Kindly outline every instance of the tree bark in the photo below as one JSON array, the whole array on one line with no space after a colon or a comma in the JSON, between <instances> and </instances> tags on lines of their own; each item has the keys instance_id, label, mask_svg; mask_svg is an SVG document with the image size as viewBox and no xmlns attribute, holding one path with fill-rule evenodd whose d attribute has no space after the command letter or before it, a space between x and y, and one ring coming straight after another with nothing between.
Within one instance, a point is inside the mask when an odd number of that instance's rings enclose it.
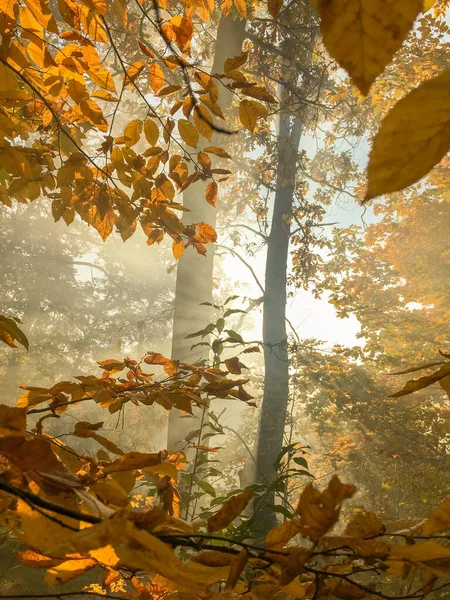
<instances>
[{"instance_id":1,"label":"tree bark","mask_svg":"<svg viewBox=\"0 0 450 600\"><path fill-rule=\"evenodd\" d=\"M172 344L172 359L193 363L208 357L209 352L203 346L190 351L191 345L196 342L185 337L189 334L202 329L211 321L211 307L198 305L203 302L212 302L213 282L214 245L208 244L206 256L199 255L190 247L178 262L176 284ZM245 21L229 16L221 18L218 29L212 72L217 73L223 72L225 60L238 55L242 52L242 45L245 38ZM183 194L184 206L190 210L184 214L183 222L187 224L205 222L215 227L216 221L216 209L208 204L205 199L206 184L201 181L190 186ZM190 419L182 419L179 411L174 410L169 412L169 421L167 449L174 451L185 446L185 436L196 427ZM219 96L218 102L226 118L232 103L232 93L218 82ZM228 143L227 135L214 132L211 144L223 147Z\"/></svg>"},{"instance_id":2,"label":"tree bark","mask_svg":"<svg viewBox=\"0 0 450 600\"><path fill-rule=\"evenodd\" d=\"M286 324L287 268L290 234L290 217L293 207L297 152L303 128L300 119L291 120L288 114L281 114L278 141L279 163L271 229L267 245L267 253L265 275L265 289L263 311L263 341L265 366L264 391L258 436L256 478L261 483L272 482L275 474L274 465L277 456L282 448L289 393L289 365ZM274 512L262 507L257 518L258 530L267 531L276 524ZM274 493L270 492L265 499L265 504L274 504Z\"/></svg>"},{"instance_id":3,"label":"tree bark","mask_svg":"<svg viewBox=\"0 0 450 600\"><path fill-rule=\"evenodd\" d=\"M291 221L295 196L295 187L298 152L306 118L306 103L293 113L289 106L292 101L290 90L299 76L293 63L285 58L280 88L281 106L277 144L278 148L278 160L277 177L271 228L267 243L263 313L263 342L265 366L263 400L259 425L256 458L255 478L258 483L268 484L273 482L276 474L274 464L283 446L284 435L289 395L289 362L286 323L287 271L291 230ZM312 51L317 33L312 8L304 6L303 19L311 25L305 43L296 59L303 64L302 82L298 88L307 97L311 92L307 72L311 68ZM258 511L254 524L255 536L264 535L277 524L276 514L269 506L275 504L275 492L270 490L256 507ZM284 55L293 57L299 46L295 39L287 38L283 45Z\"/></svg>"}]
</instances>

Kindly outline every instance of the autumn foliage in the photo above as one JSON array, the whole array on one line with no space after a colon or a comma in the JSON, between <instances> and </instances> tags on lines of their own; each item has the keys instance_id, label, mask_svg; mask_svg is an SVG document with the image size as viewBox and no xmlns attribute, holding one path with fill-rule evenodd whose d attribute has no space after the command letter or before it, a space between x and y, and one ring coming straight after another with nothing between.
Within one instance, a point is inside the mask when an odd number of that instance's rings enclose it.
<instances>
[{"instance_id":1,"label":"autumn foliage","mask_svg":"<svg viewBox=\"0 0 450 600\"><path fill-rule=\"evenodd\" d=\"M260 350L249 344L221 318L209 328L188 337L214 336L212 364L185 363L148 351L139 362L128 357L99 361L99 375L82 375L44 387L23 385L16 407L0 404L0 524L21 542L17 556L23 566L46 570L45 583L62 585L100 566L103 581L82 588L87 595L144 599L168 597L178 600L342 599L446 597L450 575L450 500L445 500L425 520L408 527L383 522L374 512L344 510L357 489L333 475L325 486L307 485L298 493L292 511L272 509L284 518L262 538L246 524L255 504L275 489L273 482L232 490L222 499L194 467L216 451L201 428L193 431L184 448L195 451L195 466L187 464L184 452L127 452L101 432L104 421L64 420L72 411L80 416L90 403L110 414L156 405L188 415L195 410L205 418L214 399L235 399L253 406L243 355ZM231 151L221 143L241 125L252 135L277 107L276 91L266 89L246 67L251 49L225 61L222 72L208 74L198 65L197 42L203 27L230 13L238 19L261 15L276 22L283 10L283 1L253 2L224 0L219 9L209 0L158 1L92 0L1 0L0 5L0 198L6 209L42 198L50 200L53 219L70 225L76 217L95 228L104 241L116 230L125 242L140 225L150 246L169 236L176 261L188 250L204 255L218 236L209 223L184 224L181 193L200 180L205 183L205 203L216 207L222 184L231 173ZM364 201L406 188L426 175L449 151L449 71L423 82L387 113L373 142ZM422 0L383 2L316 0L323 41L330 55L346 70L363 96L396 54L424 6ZM392 398L408 395L437 384L449 394L449 354L444 352L437 362L407 367L399 376L425 369L428 373L406 383ZM0 315L0 340L13 349L30 345L19 319ZM219 102L223 88L234 94L239 124L226 121ZM119 114L131 97L134 117L118 128ZM53 435L47 427L50 419L67 424L63 435ZM96 452L79 452L69 442L87 439ZM189 503L207 494L210 505L197 509ZM221 355L225 343L240 351L224 360ZM223 435L219 421L212 412L210 430ZM279 457L281 464L296 443ZM437 2L437 15L446 3ZM304 458L296 463L308 467ZM145 498L136 491L145 488Z\"/></svg>"}]
</instances>

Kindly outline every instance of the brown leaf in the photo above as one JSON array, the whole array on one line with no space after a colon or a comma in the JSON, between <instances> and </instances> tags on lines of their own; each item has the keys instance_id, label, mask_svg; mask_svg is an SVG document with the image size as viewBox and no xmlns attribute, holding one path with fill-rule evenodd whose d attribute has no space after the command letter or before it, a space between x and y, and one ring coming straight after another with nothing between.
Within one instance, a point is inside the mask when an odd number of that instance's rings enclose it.
<instances>
[{"instance_id":1,"label":"brown leaf","mask_svg":"<svg viewBox=\"0 0 450 600\"><path fill-rule=\"evenodd\" d=\"M211 181L208 185L206 189L206 194L205 194L207 202L212 206L214 207L216 203L218 195L218 185L215 181Z\"/></svg>"},{"instance_id":2,"label":"brown leaf","mask_svg":"<svg viewBox=\"0 0 450 600\"><path fill-rule=\"evenodd\" d=\"M287 521L279 526L274 528L267 534L265 543L267 548L274 549L280 549L296 535L300 532L301 524L299 519L293 519Z\"/></svg>"},{"instance_id":3,"label":"brown leaf","mask_svg":"<svg viewBox=\"0 0 450 600\"><path fill-rule=\"evenodd\" d=\"M391 397L399 397L413 393L419 390L429 386L435 383L450 374L450 361L433 373L429 375L413 380L409 380L400 391L394 393L389 396Z\"/></svg>"},{"instance_id":4,"label":"brown leaf","mask_svg":"<svg viewBox=\"0 0 450 600\"><path fill-rule=\"evenodd\" d=\"M162 462L161 457L161 453L151 453L131 452L125 454L105 467L104 468L104 473L112 473L120 471L127 471L139 469L160 464Z\"/></svg>"},{"instance_id":5,"label":"brown leaf","mask_svg":"<svg viewBox=\"0 0 450 600\"><path fill-rule=\"evenodd\" d=\"M369 512L365 513L358 513L349 522L345 530L345 534L350 536L364 538L375 536L385 531L385 526L381 523L373 512Z\"/></svg>"},{"instance_id":6,"label":"brown leaf","mask_svg":"<svg viewBox=\"0 0 450 600\"><path fill-rule=\"evenodd\" d=\"M326 533L338 521L341 506L343 501L348 498L352 497L356 490L355 486L341 483L337 476L333 476L327 487L323 492L319 492L314 486L308 485L302 493L296 511L300 516L301 533L315 542Z\"/></svg>"},{"instance_id":7,"label":"brown leaf","mask_svg":"<svg viewBox=\"0 0 450 600\"><path fill-rule=\"evenodd\" d=\"M209 533L214 532L222 529L231 523L234 519L240 515L252 498L254 494L254 491L250 489L228 498L216 514L209 518L207 522Z\"/></svg>"},{"instance_id":8,"label":"brown leaf","mask_svg":"<svg viewBox=\"0 0 450 600\"><path fill-rule=\"evenodd\" d=\"M0 437L20 436L24 436L26 432L26 409L7 406L5 405L0 405Z\"/></svg>"},{"instance_id":9,"label":"brown leaf","mask_svg":"<svg viewBox=\"0 0 450 600\"><path fill-rule=\"evenodd\" d=\"M227 581L225 586L225 590L230 590L234 588L249 559L249 553L247 549L243 548L239 554L233 557L230 563L230 570Z\"/></svg>"}]
</instances>

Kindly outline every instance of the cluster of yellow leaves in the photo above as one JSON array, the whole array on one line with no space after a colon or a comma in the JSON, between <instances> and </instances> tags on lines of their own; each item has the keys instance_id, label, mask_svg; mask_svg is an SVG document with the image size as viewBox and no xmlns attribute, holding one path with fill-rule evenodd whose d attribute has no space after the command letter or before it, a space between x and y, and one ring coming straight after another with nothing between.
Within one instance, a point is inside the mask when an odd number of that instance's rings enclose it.
<instances>
[{"instance_id":1,"label":"cluster of yellow leaves","mask_svg":"<svg viewBox=\"0 0 450 600\"><path fill-rule=\"evenodd\" d=\"M219 105L218 82L239 94L271 103L275 99L263 88L250 81L239 68L246 62L247 55L226 60L224 73L211 76L188 62L191 43L196 31L194 19L209 20L215 5L208 1L182 2L185 14L172 16L165 2L158 4L169 17L156 25L143 2L129 3L119 0L109 4L103 0L59 0L57 10L46 0L1 0L0 5L0 32L3 37L0 60L0 201L9 206L12 199L24 203L45 196L52 199L52 213L55 221L63 219L68 226L77 216L96 229L104 240L116 229L124 240L131 236L139 222L150 244L160 243L166 233L173 238L173 255L177 260L189 245L205 255L205 244L215 242L215 231L205 232L184 224L176 213L184 208L174 197L198 180L211 181L206 200L214 206L219 184L230 174L229 170L212 165L209 153L229 159L225 150L215 146L193 153L201 138L211 141L218 120L225 120ZM145 116L128 121L121 135L116 132L115 119L117 112L126 110L124 92L133 93ZM250 131L254 131L257 117L267 116L267 109L259 101L243 99L241 106L241 121ZM134 13L141 11L162 49L155 48L140 38ZM160 114L147 97L154 94L165 108ZM132 48L120 45L121 33L133 40ZM101 133L105 137L96 150L89 146ZM244 15L245 2L237 6ZM183 118L174 116L181 110Z\"/></svg>"},{"instance_id":2,"label":"cluster of yellow leaves","mask_svg":"<svg viewBox=\"0 0 450 600\"><path fill-rule=\"evenodd\" d=\"M174 494L178 471L183 465L183 457L162 452L156 454L124 453L117 459L79 456L57 439L27 432L26 409L0 406L0 457L4 463L0 483L0 490L17 497L16 502L1 502L1 521L13 528L25 549L15 553L23 565L47 570L45 580L50 586L65 583L98 566L104 570L103 585L97 589L101 593L120 591L144 599L153 593L175 595L194 600L202 593L215 600L278 598L339 598L347 600L371 599L372 584L351 579L364 562L368 571L383 571L392 576L404 577L414 572L424 571L431 591L440 578L450 575L450 549L433 541L414 540L415 531L404 532L409 542L397 544L374 514L358 512L351 518L342 534L330 533L339 520L342 503L355 494L355 486L342 484L335 475L323 491L309 485L302 492L293 518L271 530L262 546L232 540L223 546L223 534L216 539L213 534L223 530L238 518L254 496L254 491L249 489L230 496L215 514L190 522L180 519L164 497L155 499L151 509L135 510L132 499L135 482L145 477L159 481L158 490L166 489L170 479ZM447 500L418 529L422 535L435 535L450 530L450 504ZM77 429L82 436L98 429L97 425L78 423ZM141 574L126 581L123 571ZM168 365L154 354L152 364ZM185 547L182 553L175 550L178 546Z\"/></svg>"},{"instance_id":3,"label":"cluster of yellow leaves","mask_svg":"<svg viewBox=\"0 0 450 600\"><path fill-rule=\"evenodd\" d=\"M396 104L383 120L374 141L368 168L368 188L365 196L366 200L405 188L421 179L450 151L450 105L447 92L450 81L450 73L445 71L432 79L423 83ZM324 43L329 52L350 75L362 94L366 96L371 85L390 62L411 30L415 20L421 12L431 9L434 2L419 0L396 0L363 2L359 0L317 0ZM443 16L448 2L436 2L435 17Z\"/></svg>"}]
</instances>

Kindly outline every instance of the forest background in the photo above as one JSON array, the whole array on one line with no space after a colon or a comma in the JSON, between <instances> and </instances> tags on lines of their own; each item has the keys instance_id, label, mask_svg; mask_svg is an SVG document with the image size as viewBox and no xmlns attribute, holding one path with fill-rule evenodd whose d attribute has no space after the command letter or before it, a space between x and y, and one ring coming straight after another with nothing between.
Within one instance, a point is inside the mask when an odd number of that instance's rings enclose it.
<instances>
[{"instance_id":1,"label":"forest background","mask_svg":"<svg viewBox=\"0 0 450 600\"><path fill-rule=\"evenodd\" d=\"M1 3L0 158L2 313L0 481L5 557L2 563L2 597L32 597L32 585L43 585L39 597L80 594L127 597L277 595L313 598L444 598L450 570L448 480L449 428L449 317L448 92L447 2L394 2L388 12L382 3L302 2L167 2L5 0ZM45 583L70 586L57 593L31 578L29 566L47 570ZM334 535L327 535L339 519L342 502L350 497ZM425 368L427 374L409 383L410 373ZM16 565L28 567L23 581ZM97 360L104 374L93 371Z\"/></svg>"}]
</instances>

